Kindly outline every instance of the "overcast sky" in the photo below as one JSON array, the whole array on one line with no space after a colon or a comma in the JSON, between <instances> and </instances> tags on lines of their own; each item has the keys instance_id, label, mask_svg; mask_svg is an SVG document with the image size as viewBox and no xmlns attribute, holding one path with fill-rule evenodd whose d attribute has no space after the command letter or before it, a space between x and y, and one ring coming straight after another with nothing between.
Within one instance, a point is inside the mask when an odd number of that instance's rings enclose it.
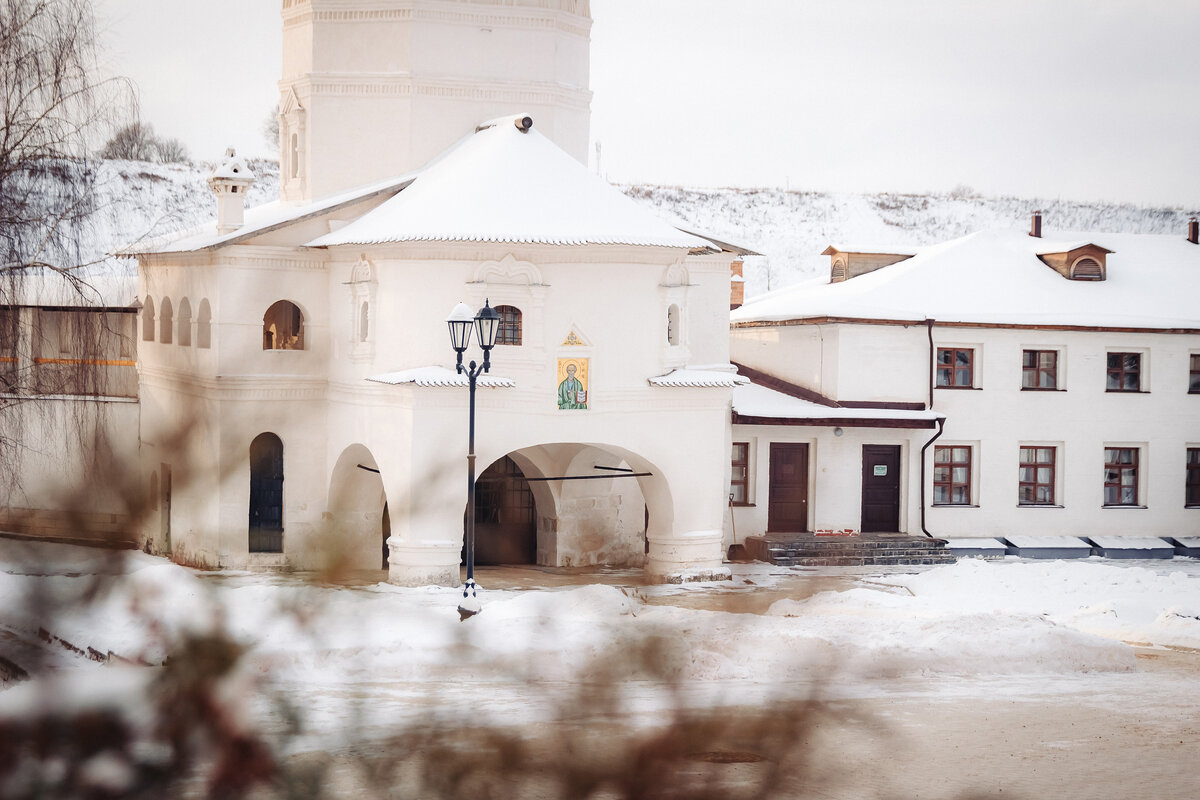
<instances>
[{"instance_id":1,"label":"overcast sky","mask_svg":"<svg viewBox=\"0 0 1200 800\"><path fill-rule=\"evenodd\" d=\"M967 186L983 193L1180 206L1200 212L1200 0L592 0L592 137L602 142L602 169L613 181L712 186L788 186L793 189L918 192ZM248 153L267 153L261 125L276 101L280 59L279 0L96 0L111 69L132 78L140 88L142 116L163 134L182 138L196 159L213 159L231 144Z\"/></svg>"}]
</instances>

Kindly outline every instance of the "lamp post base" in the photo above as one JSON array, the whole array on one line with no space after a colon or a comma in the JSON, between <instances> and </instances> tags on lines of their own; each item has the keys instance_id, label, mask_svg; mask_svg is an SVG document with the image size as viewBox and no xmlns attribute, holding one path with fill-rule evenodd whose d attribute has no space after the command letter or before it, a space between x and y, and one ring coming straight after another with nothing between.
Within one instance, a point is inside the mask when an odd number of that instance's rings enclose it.
<instances>
[{"instance_id":1,"label":"lamp post base","mask_svg":"<svg viewBox=\"0 0 1200 800\"><path fill-rule=\"evenodd\" d=\"M464 583L463 588L463 597L458 606L458 611L460 615L460 621L463 621L481 612L481 605L477 596L477 587L473 579L468 578Z\"/></svg>"}]
</instances>

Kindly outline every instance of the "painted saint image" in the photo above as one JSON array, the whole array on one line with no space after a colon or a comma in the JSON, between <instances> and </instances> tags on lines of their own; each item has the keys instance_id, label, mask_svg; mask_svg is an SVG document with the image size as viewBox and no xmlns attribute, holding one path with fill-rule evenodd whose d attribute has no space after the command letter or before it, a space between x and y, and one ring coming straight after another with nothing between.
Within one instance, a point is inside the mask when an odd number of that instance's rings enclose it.
<instances>
[{"instance_id":1,"label":"painted saint image","mask_svg":"<svg viewBox=\"0 0 1200 800\"><path fill-rule=\"evenodd\" d=\"M559 359L558 372L560 380L558 387L558 409L587 409L587 359L577 359Z\"/></svg>"}]
</instances>

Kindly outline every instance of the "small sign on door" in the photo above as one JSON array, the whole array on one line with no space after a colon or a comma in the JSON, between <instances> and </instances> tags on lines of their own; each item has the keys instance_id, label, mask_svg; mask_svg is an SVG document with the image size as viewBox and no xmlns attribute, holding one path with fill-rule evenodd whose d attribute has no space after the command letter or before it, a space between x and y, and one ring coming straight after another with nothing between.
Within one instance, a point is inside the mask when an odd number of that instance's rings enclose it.
<instances>
[{"instance_id":1,"label":"small sign on door","mask_svg":"<svg viewBox=\"0 0 1200 800\"><path fill-rule=\"evenodd\" d=\"M887 476L887 465L873 465L873 475L878 477L879 476Z\"/></svg>"}]
</instances>

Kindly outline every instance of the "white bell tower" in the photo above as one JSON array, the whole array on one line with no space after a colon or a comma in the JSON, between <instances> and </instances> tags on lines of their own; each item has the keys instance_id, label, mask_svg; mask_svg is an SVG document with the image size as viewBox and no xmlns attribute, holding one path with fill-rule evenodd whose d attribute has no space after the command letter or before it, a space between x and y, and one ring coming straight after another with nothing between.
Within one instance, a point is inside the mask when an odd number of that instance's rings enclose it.
<instances>
[{"instance_id":1,"label":"white bell tower","mask_svg":"<svg viewBox=\"0 0 1200 800\"><path fill-rule=\"evenodd\" d=\"M479 122L510 113L525 112L537 120L538 130L586 164L590 119L589 52L591 22L589 0L282 0L283 58L280 98L281 196L286 201L307 201L409 172L421 166L465 135Z\"/></svg>"}]
</instances>

